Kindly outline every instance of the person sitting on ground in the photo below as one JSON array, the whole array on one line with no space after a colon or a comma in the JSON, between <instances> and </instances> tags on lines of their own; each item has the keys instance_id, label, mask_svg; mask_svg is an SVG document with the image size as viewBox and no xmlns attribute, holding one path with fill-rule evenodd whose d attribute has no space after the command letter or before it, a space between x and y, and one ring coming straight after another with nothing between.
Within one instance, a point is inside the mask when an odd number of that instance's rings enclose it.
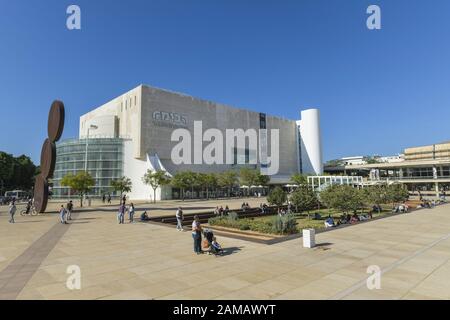
<instances>
[{"instance_id":1,"label":"person sitting on ground","mask_svg":"<svg viewBox=\"0 0 450 320\"><path fill-rule=\"evenodd\" d=\"M359 218L360 221L366 221L370 219L368 215L360 215Z\"/></svg>"},{"instance_id":2,"label":"person sitting on ground","mask_svg":"<svg viewBox=\"0 0 450 320\"><path fill-rule=\"evenodd\" d=\"M150 219L147 213L147 211L145 211L141 214L140 219L142 221L149 221Z\"/></svg>"},{"instance_id":3,"label":"person sitting on ground","mask_svg":"<svg viewBox=\"0 0 450 320\"><path fill-rule=\"evenodd\" d=\"M322 218L320 214L316 212L314 215L313 221L314 220L318 220L322 219Z\"/></svg>"},{"instance_id":4,"label":"person sitting on ground","mask_svg":"<svg viewBox=\"0 0 450 320\"><path fill-rule=\"evenodd\" d=\"M372 207L372 212L375 213L381 213L382 209L380 205L377 204Z\"/></svg>"},{"instance_id":5,"label":"person sitting on ground","mask_svg":"<svg viewBox=\"0 0 450 320\"><path fill-rule=\"evenodd\" d=\"M356 223L360 221L358 216L356 212L351 216L350 223L352 224Z\"/></svg>"},{"instance_id":6,"label":"person sitting on ground","mask_svg":"<svg viewBox=\"0 0 450 320\"><path fill-rule=\"evenodd\" d=\"M343 224L347 224L348 222L345 215L341 215L339 218L338 222L335 224L338 226Z\"/></svg>"},{"instance_id":7,"label":"person sitting on ground","mask_svg":"<svg viewBox=\"0 0 450 320\"><path fill-rule=\"evenodd\" d=\"M325 223L324 223L326 228L336 227L335 226L334 220L331 216L330 214L326 220L325 219Z\"/></svg>"},{"instance_id":8,"label":"person sitting on ground","mask_svg":"<svg viewBox=\"0 0 450 320\"><path fill-rule=\"evenodd\" d=\"M224 214L227 215L228 215L229 211L229 208L227 204L224 210Z\"/></svg>"}]
</instances>

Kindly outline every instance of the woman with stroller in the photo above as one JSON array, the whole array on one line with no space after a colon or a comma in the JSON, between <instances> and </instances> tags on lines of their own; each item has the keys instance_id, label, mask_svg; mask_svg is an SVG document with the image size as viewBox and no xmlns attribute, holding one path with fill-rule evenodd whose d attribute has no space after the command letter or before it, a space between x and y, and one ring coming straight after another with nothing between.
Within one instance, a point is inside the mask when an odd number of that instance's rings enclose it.
<instances>
[{"instance_id":1,"label":"woman with stroller","mask_svg":"<svg viewBox=\"0 0 450 320\"><path fill-rule=\"evenodd\" d=\"M195 215L194 220L192 224L192 235L194 243L194 252L197 254L203 254L201 246L202 238L201 234L202 228L199 219L198 215Z\"/></svg>"},{"instance_id":2,"label":"woman with stroller","mask_svg":"<svg viewBox=\"0 0 450 320\"><path fill-rule=\"evenodd\" d=\"M221 254L223 251L221 247L213 233L213 231L209 229L205 229L203 233L205 238L203 247L208 250L208 254L215 254L213 255Z\"/></svg>"}]
</instances>

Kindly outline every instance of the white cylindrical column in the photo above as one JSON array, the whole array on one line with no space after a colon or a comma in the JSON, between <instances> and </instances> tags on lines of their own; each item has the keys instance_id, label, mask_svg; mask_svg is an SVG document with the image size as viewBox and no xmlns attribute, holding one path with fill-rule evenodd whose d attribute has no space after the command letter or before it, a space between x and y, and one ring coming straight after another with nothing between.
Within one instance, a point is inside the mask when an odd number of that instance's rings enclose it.
<instances>
[{"instance_id":1,"label":"white cylindrical column","mask_svg":"<svg viewBox=\"0 0 450 320\"><path fill-rule=\"evenodd\" d=\"M318 109L309 109L301 112L301 119L300 124L302 171L305 174L312 174L319 175L323 174L322 143L320 125L320 113Z\"/></svg>"}]
</instances>

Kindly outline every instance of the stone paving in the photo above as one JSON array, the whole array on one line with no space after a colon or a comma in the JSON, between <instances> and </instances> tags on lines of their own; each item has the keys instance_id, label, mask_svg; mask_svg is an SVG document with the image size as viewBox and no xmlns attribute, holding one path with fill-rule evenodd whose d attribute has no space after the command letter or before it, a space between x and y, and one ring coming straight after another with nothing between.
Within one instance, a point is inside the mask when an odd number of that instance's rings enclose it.
<instances>
[{"instance_id":1,"label":"stone paving","mask_svg":"<svg viewBox=\"0 0 450 320\"><path fill-rule=\"evenodd\" d=\"M113 211L81 212L70 226L60 225L56 214L33 217L17 216L15 225L9 225L5 207L0 208L0 299L371 299L450 299L450 204L430 210L427 209L319 234L316 240L319 246L314 249L301 248L301 238L273 245L267 245L220 237L219 241L228 252L222 257L193 254L191 232L178 232L169 227L141 223L118 225ZM78 265L81 269L81 290L69 290L66 286L68 275L66 271L69 265ZM366 285L367 268L375 264L381 268L381 289L369 290ZM22 258L28 251L41 250L35 261L27 262ZM14 266L19 266L27 273L14 274ZM23 283L22 287L14 283Z\"/></svg>"}]
</instances>

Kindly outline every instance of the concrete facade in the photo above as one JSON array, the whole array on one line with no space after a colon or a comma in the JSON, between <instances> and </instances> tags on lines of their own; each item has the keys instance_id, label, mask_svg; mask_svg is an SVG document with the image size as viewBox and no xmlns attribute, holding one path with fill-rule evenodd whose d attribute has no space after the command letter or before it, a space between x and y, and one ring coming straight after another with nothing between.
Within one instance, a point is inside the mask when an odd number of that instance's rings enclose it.
<instances>
[{"instance_id":1,"label":"concrete facade","mask_svg":"<svg viewBox=\"0 0 450 320\"><path fill-rule=\"evenodd\" d=\"M125 145L124 175L131 178L135 187L131 197L139 199L149 193L149 187L142 184L141 178L148 169L162 169L172 175L179 171L189 170L197 172L220 172L233 169L239 169L240 163L206 165L202 158L198 164L193 153L189 164L174 164L172 150L180 141L171 141L171 137L175 129L187 129L192 137L191 144L194 148L196 130L194 123L201 121L200 142L196 145L203 150L213 141L202 141L203 134L210 128L218 129L224 137L223 160L226 161L226 155L232 151L225 140L227 129L254 129L257 133L262 127L267 129L267 137L268 155L278 151L279 157L279 171L270 179L277 183L287 183L293 174L298 172L322 174L322 150L318 109L307 110L305 122L279 118L204 100L166 90L141 85L82 116L80 120L80 138L85 137L92 125L98 128L89 132L89 136L102 137L121 137L131 140ZM244 164L251 167L260 168L261 158L257 150L250 149L247 142L245 150L250 158L254 156L258 159L257 164ZM272 150L271 129L279 129L279 142ZM165 192L158 191L157 199L164 198ZM314 123L310 123L309 115L313 116ZM258 135L258 142L263 138Z\"/></svg>"}]
</instances>

